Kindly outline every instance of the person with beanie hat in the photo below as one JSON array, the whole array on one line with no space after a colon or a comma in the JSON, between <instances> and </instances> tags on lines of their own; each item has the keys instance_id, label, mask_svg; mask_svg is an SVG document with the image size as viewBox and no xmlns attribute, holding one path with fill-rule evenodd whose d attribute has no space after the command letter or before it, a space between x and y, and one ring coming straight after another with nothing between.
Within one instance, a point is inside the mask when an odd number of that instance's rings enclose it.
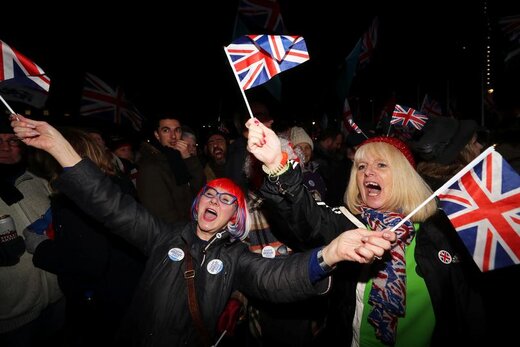
<instances>
[{"instance_id":1,"label":"person with beanie hat","mask_svg":"<svg viewBox=\"0 0 520 347\"><path fill-rule=\"evenodd\" d=\"M326 198L327 189L324 180L319 171L319 164L312 160L314 145L312 140L305 130L303 128L294 126L290 131L290 140L293 145L295 150L298 154L301 153L303 157L303 161L301 162L301 166L303 174L303 183L317 201L322 201Z\"/></svg>"}]
</instances>

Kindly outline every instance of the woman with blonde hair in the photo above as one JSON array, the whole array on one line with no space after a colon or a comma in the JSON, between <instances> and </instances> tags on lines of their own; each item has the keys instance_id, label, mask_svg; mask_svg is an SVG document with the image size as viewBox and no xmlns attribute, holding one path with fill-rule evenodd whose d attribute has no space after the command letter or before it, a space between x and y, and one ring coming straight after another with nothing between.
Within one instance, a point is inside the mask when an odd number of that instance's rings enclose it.
<instances>
[{"instance_id":1,"label":"woman with blonde hair","mask_svg":"<svg viewBox=\"0 0 520 347\"><path fill-rule=\"evenodd\" d=\"M395 137L379 136L365 140L356 151L345 198L349 211L343 208L331 208L314 200L302 183L301 174L295 163L285 161L278 139L271 130L254 120L247 122L249 130L248 150L264 163L264 171L268 174L261 191L264 197L277 204L278 218L288 223L282 230L309 246L324 244L337 235L358 225L364 225L372 231L396 227L397 240L390 251L371 264L361 265L356 270L352 264L339 265L334 276L337 290L332 289L332 304L329 308L327 339L323 344L341 340L348 346L385 346L481 345L485 338L484 309L476 281L479 271L444 212L438 208L435 200L431 201L410 219L403 222L404 217L431 195L432 191L415 170L415 160L407 145Z\"/></svg>"}]
</instances>

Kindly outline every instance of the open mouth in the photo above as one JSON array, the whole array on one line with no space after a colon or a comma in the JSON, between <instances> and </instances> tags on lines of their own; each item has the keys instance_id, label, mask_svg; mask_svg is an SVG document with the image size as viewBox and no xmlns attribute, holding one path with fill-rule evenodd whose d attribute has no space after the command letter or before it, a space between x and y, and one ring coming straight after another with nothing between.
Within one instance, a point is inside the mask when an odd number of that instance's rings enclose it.
<instances>
[{"instance_id":1,"label":"open mouth","mask_svg":"<svg viewBox=\"0 0 520 347\"><path fill-rule=\"evenodd\" d=\"M365 186L367 193L368 196L376 196L380 194L381 192L381 186L378 184L374 182L365 182Z\"/></svg>"},{"instance_id":2,"label":"open mouth","mask_svg":"<svg viewBox=\"0 0 520 347\"><path fill-rule=\"evenodd\" d=\"M203 216L204 220L209 221L214 221L218 216L217 212L214 210L209 208L207 209L206 209Z\"/></svg>"}]
</instances>

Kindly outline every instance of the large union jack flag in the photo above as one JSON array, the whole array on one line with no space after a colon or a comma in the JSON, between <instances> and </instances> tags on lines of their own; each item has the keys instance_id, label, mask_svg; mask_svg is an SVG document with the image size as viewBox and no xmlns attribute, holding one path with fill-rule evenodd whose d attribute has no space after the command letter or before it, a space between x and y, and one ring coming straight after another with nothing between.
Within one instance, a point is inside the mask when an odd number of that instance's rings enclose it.
<instances>
[{"instance_id":1,"label":"large union jack flag","mask_svg":"<svg viewBox=\"0 0 520 347\"><path fill-rule=\"evenodd\" d=\"M487 155L477 164L444 192L438 195L443 209L446 213L482 272L520 263L520 177L502 157L499 153L493 151Z\"/></svg>"},{"instance_id":2,"label":"large union jack flag","mask_svg":"<svg viewBox=\"0 0 520 347\"><path fill-rule=\"evenodd\" d=\"M22 85L43 89L47 93L50 87L50 78L48 78L43 70L37 65L19 52L2 41L0 41L0 81L15 80Z\"/></svg>"},{"instance_id":3,"label":"large union jack flag","mask_svg":"<svg viewBox=\"0 0 520 347\"><path fill-rule=\"evenodd\" d=\"M292 68L308 60L309 56L304 39L300 36L280 35L247 35L239 38L226 47L225 49L231 61L234 72L238 79L241 87L244 90L263 84L273 77L281 72Z\"/></svg>"},{"instance_id":4,"label":"large union jack flag","mask_svg":"<svg viewBox=\"0 0 520 347\"><path fill-rule=\"evenodd\" d=\"M253 29L261 28L269 33L278 34L286 33L282 18L279 4L277 0L241 0L239 4L238 12L241 18L247 26Z\"/></svg>"},{"instance_id":5,"label":"large union jack flag","mask_svg":"<svg viewBox=\"0 0 520 347\"><path fill-rule=\"evenodd\" d=\"M410 107L403 106L396 104L394 109L390 123L393 125L399 125L405 128L414 128L418 130L422 129L428 120L427 116L420 113L414 109Z\"/></svg>"},{"instance_id":6,"label":"large union jack flag","mask_svg":"<svg viewBox=\"0 0 520 347\"><path fill-rule=\"evenodd\" d=\"M89 73L86 73L85 80L85 86L82 93L82 100L80 110L81 116L91 116L111 121L119 125L128 122L136 131L141 129L144 118L133 104L126 99L123 92L120 87L113 88L99 78Z\"/></svg>"}]
</instances>

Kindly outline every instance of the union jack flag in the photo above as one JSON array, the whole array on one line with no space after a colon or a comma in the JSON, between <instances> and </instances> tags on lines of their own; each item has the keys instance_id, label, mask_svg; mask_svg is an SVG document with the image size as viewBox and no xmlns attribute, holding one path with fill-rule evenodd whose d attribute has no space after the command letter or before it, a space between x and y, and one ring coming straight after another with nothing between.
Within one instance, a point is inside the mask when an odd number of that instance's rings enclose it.
<instances>
[{"instance_id":1,"label":"union jack flag","mask_svg":"<svg viewBox=\"0 0 520 347\"><path fill-rule=\"evenodd\" d=\"M420 112L426 115L431 116L442 116L442 110L441 106L438 101L432 98L427 94L424 97Z\"/></svg>"},{"instance_id":2,"label":"union jack flag","mask_svg":"<svg viewBox=\"0 0 520 347\"><path fill-rule=\"evenodd\" d=\"M279 35L247 35L239 38L225 48L233 68L234 72L238 79L241 87L244 90L263 84L279 73L294 67L308 60L309 56L303 37L299 36Z\"/></svg>"},{"instance_id":3,"label":"union jack flag","mask_svg":"<svg viewBox=\"0 0 520 347\"><path fill-rule=\"evenodd\" d=\"M427 115L420 114L419 112L412 108L396 104L394 109L390 123L393 125L400 125L406 128L412 127L418 130L422 129L428 119Z\"/></svg>"},{"instance_id":4,"label":"union jack flag","mask_svg":"<svg viewBox=\"0 0 520 347\"><path fill-rule=\"evenodd\" d=\"M375 47L377 43L379 22L378 17L375 17L368 31L364 33L361 39L361 50L359 54L359 64L361 68L368 64L373 54Z\"/></svg>"},{"instance_id":5,"label":"union jack flag","mask_svg":"<svg viewBox=\"0 0 520 347\"><path fill-rule=\"evenodd\" d=\"M482 272L520 263L520 177L499 153L492 151L445 191L438 195L441 205Z\"/></svg>"},{"instance_id":6,"label":"union jack flag","mask_svg":"<svg viewBox=\"0 0 520 347\"><path fill-rule=\"evenodd\" d=\"M345 98L343 109L343 127L346 133L346 134L350 133L350 129L354 130L357 133L361 135L362 131L359 127L353 120L353 114L350 107L348 100L348 98Z\"/></svg>"},{"instance_id":7,"label":"union jack flag","mask_svg":"<svg viewBox=\"0 0 520 347\"><path fill-rule=\"evenodd\" d=\"M260 28L265 30L270 33L277 34L281 34L286 32L282 18L279 4L277 0L241 0L239 4L238 13L246 25L252 29Z\"/></svg>"},{"instance_id":8,"label":"union jack flag","mask_svg":"<svg viewBox=\"0 0 520 347\"><path fill-rule=\"evenodd\" d=\"M0 81L4 81L13 82L17 84L31 88L40 89L44 90L47 93L50 87L50 79L40 67L19 52L2 41L0 41ZM11 88L14 84L10 84Z\"/></svg>"},{"instance_id":9,"label":"union jack flag","mask_svg":"<svg viewBox=\"0 0 520 347\"><path fill-rule=\"evenodd\" d=\"M113 88L97 77L89 73L86 73L85 82L85 86L82 93L82 102L79 113L83 116L92 116L103 119L110 120L114 123L119 125L123 123L128 122L136 131L141 129L144 118L133 104L126 99L123 92L120 87Z\"/></svg>"}]
</instances>

